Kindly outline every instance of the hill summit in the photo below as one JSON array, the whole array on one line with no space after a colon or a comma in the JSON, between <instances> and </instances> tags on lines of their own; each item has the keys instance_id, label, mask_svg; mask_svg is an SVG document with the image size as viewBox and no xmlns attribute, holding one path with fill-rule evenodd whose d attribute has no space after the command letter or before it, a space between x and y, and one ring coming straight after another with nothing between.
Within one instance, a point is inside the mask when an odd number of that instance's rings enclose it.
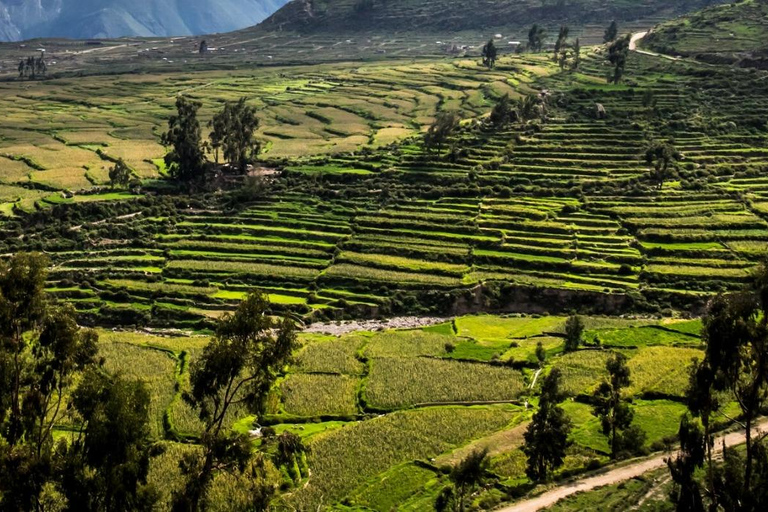
<instances>
[{"instance_id":1,"label":"hill summit","mask_svg":"<svg viewBox=\"0 0 768 512\"><path fill-rule=\"evenodd\" d=\"M519 27L537 23L571 23L577 25L604 23L614 19L629 22L641 19L665 18L709 5L723 2L716 0L687 0L676 2L660 0L292 0L263 23L264 28L305 32L324 31L352 32L357 31L371 32L420 30L438 32L483 30L496 27Z\"/></svg>"}]
</instances>

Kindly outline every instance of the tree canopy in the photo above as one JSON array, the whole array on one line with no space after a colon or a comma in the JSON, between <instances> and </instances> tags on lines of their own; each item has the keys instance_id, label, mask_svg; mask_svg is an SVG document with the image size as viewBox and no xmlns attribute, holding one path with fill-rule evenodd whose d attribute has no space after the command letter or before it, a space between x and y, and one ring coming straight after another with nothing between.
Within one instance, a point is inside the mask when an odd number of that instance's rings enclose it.
<instances>
[{"instance_id":1,"label":"tree canopy","mask_svg":"<svg viewBox=\"0 0 768 512\"><path fill-rule=\"evenodd\" d=\"M168 119L168 131L163 134L161 138L162 144L170 148L165 157L165 162L171 176L180 182L193 183L202 180L205 169L205 158L203 147L201 129L197 116L198 112L202 105L199 101L189 100L186 96L179 95L176 100L176 113Z\"/></svg>"},{"instance_id":2,"label":"tree canopy","mask_svg":"<svg viewBox=\"0 0 768 512\"><path fill-rule=\"evenodd\" d=\"M246 104L246 98L241 98L235 102L227 102L221 111L214 116L209 125L212 130L210 136L210 143L217 161L220 149L225 160L244 172L248 164L253 161L260 151L260 144L255 139L255 133L259 126L259 120L257 116L255 107Z\"/></svg>"},{"instance_id":3,"label":"tree canopy","mask_svg":"<svg viewBox=\"0 0 768 512\"><path fill-rule=\"evenodd\" d=\"M494 68L496 62L498 51L492 38L483 46L482 51L482 57L483 65L490 69Z\"/></svg>"}]
</instances>

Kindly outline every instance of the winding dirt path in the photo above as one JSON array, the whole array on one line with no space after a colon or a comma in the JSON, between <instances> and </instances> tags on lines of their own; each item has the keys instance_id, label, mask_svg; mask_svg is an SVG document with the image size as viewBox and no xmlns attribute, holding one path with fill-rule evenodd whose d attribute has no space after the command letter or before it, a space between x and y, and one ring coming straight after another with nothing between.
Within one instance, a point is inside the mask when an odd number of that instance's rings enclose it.
<instances>
[{"instance_id":1,"label":"winding dirt path","mask_svg":"<svg viewBox=\"0 0 768 512\"><path fill-rule=\"evenodd\" d=\"M579 492L584 492L608 485L619 483L641 475L647 472L663 468L666 464L664 460L671 456L667 452L639 460L624 466L612 469L608 469L600 473L580 479L565 483L539 496L498 509L498 512L534 512L552 506L560 500ZM715 456L722 451L723 442L728 446L738 445L745 442L745 431L736 431L715 437ZM752 430L758 431L768 429L768 418L760 421Z\"/></svg>"},{"instance_id":2,"label":"winding dirt path","mask_svg":"<svg viewBox=\"0 0 768 512\"><path fill-rule=\"evenodd\" d=\"M640 54L662 58L674 61L680 60L679 57L672 56L646 50L640 50L637 48L638 42L648 35L649 31L645 31L632 34L629 45L629 50Z\"/></svg>"}]
</instances>

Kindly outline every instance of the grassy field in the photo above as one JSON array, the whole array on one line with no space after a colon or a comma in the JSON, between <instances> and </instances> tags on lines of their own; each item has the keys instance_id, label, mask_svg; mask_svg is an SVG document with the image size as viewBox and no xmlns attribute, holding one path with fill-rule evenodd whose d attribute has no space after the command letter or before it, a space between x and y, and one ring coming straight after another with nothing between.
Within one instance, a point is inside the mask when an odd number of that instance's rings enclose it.
<instances>
[{"instance_id":1,"label":"grassy field","mask_svg":"<svg viewBox=\"0 0 768 512\"><path fill-rule=\"evenodd\" d=\"M0 103L6 116L0 132L0 246L3 254L24 250L43 250L53 261L46 289L56 299L73 303L83 324L101 326L100 352L108 370L146 381L151 391L152 434L167 450L153 461L152 480L161 485L166 503L179 478L173 463L200 432L200 421L180 397L189 384L188 370L211 334L215 319L232 309L250 289L261 288L271 297L272 313L306 321L430 315L441 317L432 328L344 332L345 325L328 325L329 334L301 334L302 347L273 388L263 424L300 435L310 447L311 476L296 487L280 489L285 509L351 508L419 510L430 508L451 466L473 447L491 447L491 469L503 484L476 497L489 503L526 486L521 436L536 406L541 376L560 368L568 396L562 405L575 424L565 470L576 472L607 460L608 446L588 399L605 376L605 361L617 351L627 355L632 381L626 393L650 450L673 438L684 407L688 364L702 356L701 320L690 320L714 294L743 287L768 244L767 81L765 72L631 53L622 84L608 85L605 49L585 47L579 70L560 70L548 54L504 55L492 71L470 57L462 57L178 71L0 83ZM245 94L260 113L264 166L275 171L263 196L245 200L226 192L169 194L159 137L179 91L201 101L203 122L224 102ZM490 128L483 120L501 94L516 98L541 93L548 98L547 114L524 127ZM671 139L681 154L677 175L659 188L649 181L644 152L650 142ZM440 111L457 110L464 121L441 151L427 151L419 136ZM139 195L105 188L108 166L123 157L143 183ZM564 353L565 319L573 310L583 313L586 329L581 349ZM249 431L255 417L237 407L226 421L239 432ZM298 52L319 43L309 35L293 48ZM608 492L599 498L607 508L618 506ZM644 482L630 482L630 493L644 493ZM547 355L541 364L535 356L540 342ZM605 107L605 119L595 115L597 103Z\"/></svg>"},{"instance_id":2,"label":"grassy field","mask_svg":"<svg viewBox=\"0 0 768 512\"><path fill-rule=\"evenodd\" d=\"M49 286L62 298L74 299L82 314L100 323L193 327L228 310L252 285L264 288L282 309L310 319L419 313L450 314L461 308L559 313L576 308L596 314L700 308L712 294L742 286L768 244L768 188L760 174L765 166L764 81L751 82L747 71L631 54L624 85L606 85L600 48L585 49L579 72L562 72L545 55L504 56L493 71L470 59L399 61L396 65L373 63L125 76L116 81L108 77L0 84L0 102L9 114L0 135L0 195L4 252L33 248L47 250L56 265ZM195 199L198 208L102 188L111 158L123 156L151 191L161 174L159 137L179 89L201 101L204 122L223 101L247 92L249 102L259 108L265 165L284 170L275 194L236 207L216 197ZM502 93L516 97L546 88L566 98L551 105L546 120L524 133L476 126ZM535 338L563 327L553 318L526 332L507 319L475 343L456 345L456 358L484 354L485 359L528 359ZM647 186L643 150L651 140L672 135L662 118L684 115L691 121L674 129L675 145L683 155L678 177L660 190ZM417 137L440 110L457 109L466 121L450 143L462 149L456 158L428 153ZM53 210L78 212L61 216L54 237L50 225L29 219ZM697 119L694 105L707 105L717 123ZM591 334L612 347L612 334L603 327ZM607 108L608 119L595 119L591 112L597 102ZM749 109L719 93L733 88ZM455 327L460 336L473 333L471 319ZM642 106L646 92L656 98L655 111ZM480 286L484 296L470 301L467 292ZM645 131L622 125L627 118ZM665 333L651 331L663 345ZM621 334L626 348L636 342Z\"/></svg>"},{"instance_id":3,"label":"grassy field","mask_svg":"<svg viewBox=\"0 0 768 512\"><path fill-rule=\"evenodd\" d=\"M278 501L288 507L313 508L343 504L384 511L396 504L409 511L429 507L447 478L440 468L456 463L474 449L488 448L492 472L511 488L526 484L522 435L531 417L539 387L530 387L539 362L521 357L512 358L513 363L489 360L482 351L456 358L460 346L494 344L510 340L549 340L556 348L549 353L542 369L545 374L553 368L561 369L569 396L562 405L574 424L564 471L580 472L590 463L607 460L608 443L590 406L581 399L605 378L604 363L614 350L628 356L632 382L626 394L631 399L636 424L647 433L646 448L656 448L676 435L688 378L683 368L702 352L688 344L700 326L699 320L670 322L651 318L584 317L584 324L594 331L615 333L613 346L585 347L570 353L562 353L564 317L467 315L430 327L403 330L357 331L339 335L300 333L301 346L286 373L274 386L265 420L279 433L288 430L300 435L311 448L309 462L312 474L303 487L286 492ZM195 436L200 430L199 420L179 396L188 384L188 367L208 341L208 336L154 334L100 329L100 353L105 359L107 369L148 382L152 398L153 437L163 442L164 452L152 461L150 480L162 486L165 503L182 478L173 464L183 452L195 447L171 442L180 434ZM249 430L255 417L240 407L233 412L227 422L240 433ZM665 332L664 344L651 335L637 335L653 329ZM222 497L232 489L232 482L220 482ZM483 493L483 501L502 497ZM510 350L529 350L525 344ZM457 347L447 351L446 343Z\"/></svg>"}]
</instances>

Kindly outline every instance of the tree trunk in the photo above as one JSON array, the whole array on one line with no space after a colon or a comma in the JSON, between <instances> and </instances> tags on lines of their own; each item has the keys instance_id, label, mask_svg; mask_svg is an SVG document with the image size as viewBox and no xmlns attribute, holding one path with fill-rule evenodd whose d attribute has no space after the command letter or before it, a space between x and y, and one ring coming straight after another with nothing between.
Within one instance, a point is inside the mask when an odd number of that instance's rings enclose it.
<instances>
[{"instance_id":1,"label":"tree trunk","mask_svg":"<svg viewBox=\"0 0 768 512\"><path fill-rule=\"evenodd\" d=\"M749 496L751 491L752 462L753 454L753 449L751 439L752 416L751 411L747 413L745 420L746 430L746 457L745 470L744 483L743 496Z\"/></svg>"}]
</instances>

